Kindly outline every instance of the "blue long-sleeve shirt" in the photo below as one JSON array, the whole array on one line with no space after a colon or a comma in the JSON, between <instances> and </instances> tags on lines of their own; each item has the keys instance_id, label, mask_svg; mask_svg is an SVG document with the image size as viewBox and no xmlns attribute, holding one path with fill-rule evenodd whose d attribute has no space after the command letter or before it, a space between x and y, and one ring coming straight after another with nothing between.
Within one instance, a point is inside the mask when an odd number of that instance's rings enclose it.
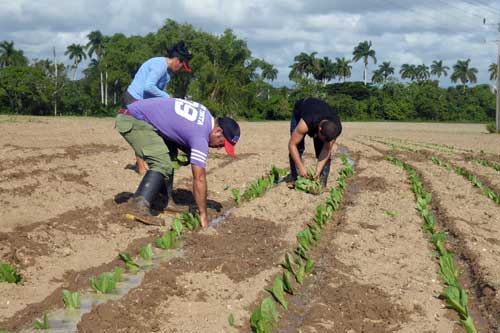
<instances>
[{"instance_id":1,"label":"blue long-sleeve shirt","mask_svg":"<svg viewBox=\"0 0 500 333\"><path fill-rule=\"evenodd\" d=\"M127 89L130 95L136 99L140 100L155 97L170 97L164 90L171 77L167 67L167 62L165 57L156 57L148 60L141 65L132 82Z\"/></svg>"}]
</instances>

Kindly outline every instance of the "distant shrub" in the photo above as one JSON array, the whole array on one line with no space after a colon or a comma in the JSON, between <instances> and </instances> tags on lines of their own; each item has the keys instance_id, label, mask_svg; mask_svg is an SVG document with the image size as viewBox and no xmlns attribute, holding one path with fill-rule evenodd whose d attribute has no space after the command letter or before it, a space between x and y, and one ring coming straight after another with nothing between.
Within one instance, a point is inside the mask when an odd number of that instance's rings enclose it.
<instances>
[{"instance_id":1,"label":"distant shrub","mask_svg":"<svg viewBox=\"0 0 500 333\"><path fill-rule=\"evenodd\" d=\"M489 123L486 124L486 129L487 129L489 133L494 133L498 132L496 130L496 124L493 122Z\"/></svg>"}]
</instances>

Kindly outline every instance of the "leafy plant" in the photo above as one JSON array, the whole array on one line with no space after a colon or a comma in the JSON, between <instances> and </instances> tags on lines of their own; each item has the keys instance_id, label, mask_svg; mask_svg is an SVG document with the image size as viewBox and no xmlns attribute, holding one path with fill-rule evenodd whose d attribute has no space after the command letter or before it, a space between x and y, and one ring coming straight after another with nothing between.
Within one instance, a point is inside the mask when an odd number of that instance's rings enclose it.
<instances>
[{"instance_id":1,"label":"leafy plant","mask_svg":"<svg viewBox=\"0 0 500 333\"><path fill-rule=\"evenodd\" d=\"M230 315L228 317L228 322L230 326L234 327L235 323L235 319L233 314L231 312Z\"/></svg>"},{"instance_id":2,"label":"leafy plant","mask_svg":"<svg viewBox=\"0 0 500 333\"><path fill-rule=\"evenodd\" d=\"M266 297L262 302L252 313L250 321L252 327L256 333L271 333L273 327L275 327L278 321L279 317L272 298Z\"/></svg>"},{"instance_id":3,"label":"leafy plant","mask_svg":"<svg viewBox=\"0 0 500 333\"><path fill-rule=\"evenodd\" d=\"M304 177L298 176L296 181L295 184L295 189L302 192L318 195L316 194L320 194L321 190L321 185L319 181L317 180L309 179Z\"/></svg>"},{"instance_id":4,"label":"leafy plant","mask_svg":"<svg viewBox=\"0 0 500 333\"><path fill-rule=\"evenodd\" d=\"M274 281L273 286L272 288L266 288L267 291L271 293L276 300L287 310L288 310L288 303L285 298L284 293L285 288L283 280L279 277L276 277Z\"/></svg>"},{"instance_id":5,"label":"leafy plant","mask_svg":"<svg viewBox=\"0 0 500 333\"><path fill-rule=\"evenodd\" d=\"M306 274L308 274L312 272L314 268L315 264L315 263L312 259L308 259L305 264L304 270Z\"/></svg>"},{"instance_id":6,"label":"leafy plant","mask_svg":"<svg viewBox=\"0 0 500 333\"><path fill-rule=\"evenodd\" d=\"M231 190L232 196L233 200L234 199L237 206L240 206L241 202L241 199L240 190L236 188L235 188Z\"/></svg>"},{"instance_id":7,"label":"leafy plant","mask_svg":"<svg viewBox=\"0 0 500 333\"><path fill-rule=\"evenodd\" d=\"M292 284L292 274L288 271L284 271L283 274L282 281L283 279L284 290L288 293L292 295L294 294L294 292Z\"/></svg>"},{"instance_id":8,"label":"leafy plant","mask_svg":"<svg viewBox=\"0 0 500 333\"><path fill-rule=\"evenodd\" d=\"M6 263L0 263L0 282L14 283L18 284L17 283L21 282L22 278L20 274L10 265Z\"/></svg>"},{"instance_id":9,"label":"leafy plant","mask_svg":"<svg viewBox=\"0 0 500 333\"><path fill-rule=\"evenodd\" d=\"M66 308L71 310L80 308L80 293L78 292L71 292L68 290L63 290L62 292L62 296L64 304Z\"/></svg>"},{"instance_id":10,"label":"leafy plant","mask_svg":"<svg viewBox=\"0 0 500 333\"><path fill-rule=\"evenodd\" d=\"M184 226L182 222L179 218L175 217L172 220L172 228L176 233L177 237L180 237L184 229Z\"/></svg>"},{"instance_id":11,"label":"leafy plant","mask_svg":"<svg viewBox=\"0 0 500 333\"><path fill-rule=\"evenodd\" d=\"M445 232L441 231L436 233L435 233L431 236L431 240L432 242L438 250L440 256L444 256L448 253L445 246L446 234Z\"/></svg>"},{"instance_id":12,"label":"leafy plant","mask_svg":"<svg viewBox=\"0 0 500 333\"><path fill-rule=\"evenodd\" d=\"M440 274L445 283L449 286L459 286L458 278L459 274L459 271L454 262L453 257L451 253L447 253L444 255L440 256L439 260L440 268Z\"/></svg>"},{"instance_id":13,"label":"leafy plant","mask_svg":"<svg viewBox=\"0 0 500 333\"><path fill-rule=\"evenodd\" d=\"M151 260L153 256L152 245L153 244L149 243L146 245L141 247L139 252L140 256L143 260Z\"/></svg>"},{"instance_id":14,"label":"leafy plant","mask_svg":"<svg viewBox=\"0 0 500 333\"><path fill-rule=\"evenodd\" d=\"M301 264L296 272L296 273L295 277L297 282L302 285L305 277L305 269L306 265L305 264Z\"/></svg>"},{"instance_id":15,"label":"leafy plant","mask_svg":"<svg viewBox=\"0 0 500 333\"><path fill-rule=\"evenodd\" d=\"M124 253L119 253L119 258L124 262L127 269L133 272L137 272L140 268L138 264L134 261L128 253L122 252Z\"/></svg>"},{"instance_id":16,"label":"leafy plant","mask_svg":"<svg viewBox=\"0 0 500 333\"><path fill-rule=\"evenodd\" d=\"M159 248L164 249L168 249L173 248L176 237L176 232L173 230L171 230L165 233L160 237L155 240L155 245Z\"/></svg>"},{"instance_id":17,"label":"leafy plant","mask_svg":"<svg viewBox=\"0 0 500 333\"><path fill-rule=\"evenodd\" d=\"M117 267L113 273L109 272L105 272L100 274L97 278L95 277L91 277L90 282L93 289L95 289L97 293L102 293L104 294L109 293L116 288L116 283L120 281L121 277L121 269Z\"/></svg>"},{"instance_id":18,"label":"leafy plant","mask_svg":"<svg viewBox=\"0 0 500 333\"><path fill-rule=\"evenodd\" d=\"M469 316L468 307L468 299L467 294L463 288L455 286L447 286L443 291L441 295L446 301L447 307L453 309L458 313L460 318L460 322L466 329L468 333L473 333L477 332L471 317Z\"/></svg>"},{"instance_id":19,"label":"leafy plant","mask_svg":"<svg viewBox=\"0 0 500 333\"><path fill-rule=\"evenodd\" d=\"M298 232L296 237L298 241L298 242L304 250L308 251L313 241L313 237L311 232L309 228L307 228L303 230Z\"/></svg>"},{"instance_id":20,"label":"leafy plant","mask_svg":"<svg viewBox=\"0 0 500 333\"><path fill-rule=\"evenodd\" d=\"M44 312L42 321L36 320L34 322L34 328L38 330L46 330L50 328L49 325L48 316L46 312L45 314Z\"/></svg>"},{"instance_id":21,"label":"leafy plant","mask_svg":"<svg viewBox=\"0 0 500 333\"><path fill-rule=\"evenodd\" d=\"M190 213L184 212L180 214L180 218L186 228L191 231L198 227L199 227L200 224L199 215Z\"/></svg>"}]
</instances>

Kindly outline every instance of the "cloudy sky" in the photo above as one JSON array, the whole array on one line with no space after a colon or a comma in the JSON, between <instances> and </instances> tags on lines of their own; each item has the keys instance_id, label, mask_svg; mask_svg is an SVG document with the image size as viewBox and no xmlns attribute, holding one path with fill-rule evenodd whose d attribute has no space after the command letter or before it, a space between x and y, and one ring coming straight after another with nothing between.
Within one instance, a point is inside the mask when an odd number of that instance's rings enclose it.
<instances>
[{"instance_id":1,"label":"cloudy sky","mask_svg":"<svg viewBox=\"0 0 500 333\"><path fill-rule=\"evenodd\" d=\"M279 68L279 77L275 84L288 84L289 66L300 52L318 52L319 57L352 57L353 46L364 40L371 40L379 63L389 61L398 70L402 63L430 65L433 60L442 60L450 67L459 59L471 58L471 65L479 69L478 82L491 83L487 71L489 64L496 61L498 30L496 24L500 18L500 2L495 0L344 0L175 0L134 1L130 0L30 0L0 0L0 40L12 40L30 59L51 57L52 47L56 47L60 59L69 63L62 54L70 43L87 43L86 36L91 30L99 30L107 35L119 32L128 35L155 32L168 17L182 23L186 22L202 30L219 34L226 28L231 28L240 37L246 40L254 56L262 58ZM354 64L352 80L362 80L362 62ZM449 79L444 79L442 84L449 85ZM377 67L371 64L370 71Z\"/></svg>"}]
</instances>

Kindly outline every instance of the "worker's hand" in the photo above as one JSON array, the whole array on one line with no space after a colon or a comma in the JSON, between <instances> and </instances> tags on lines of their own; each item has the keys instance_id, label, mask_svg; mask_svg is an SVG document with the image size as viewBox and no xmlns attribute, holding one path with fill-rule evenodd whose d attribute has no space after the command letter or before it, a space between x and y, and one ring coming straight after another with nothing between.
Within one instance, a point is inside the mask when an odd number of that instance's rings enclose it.
<instances>
[{"instance_id":1,"label":"worker's hand","mask_svg":"<svg viewBox=\"0 0 500 333\"><path fill-rule=\"evenodd\" d=\"M308 173L306 168L302 167L298 169L298 175L305 178L308 178Z\"/></svg>"},{"instance_id":2,"label":"worker's hand","mask_svg":"<svg viewBox=\"0 0 500 333\"><path fill-rule=\"evenodd\" d=\"M201 225L203 228L207 228L208 226L208 220L207 215L205 212L204 214L200 213L200 219Z\"/></svg>"},{"instance_id":3,"label":"worker's hand","mask_svg":"<svg viewBox=\"0 0 500 333\"><path fill-rule=\"evenodd\" d=\"M313 178L314 180L318 180L320 177L320 173L317 172L314 176Z\"/></svg>"}]
</instances>

